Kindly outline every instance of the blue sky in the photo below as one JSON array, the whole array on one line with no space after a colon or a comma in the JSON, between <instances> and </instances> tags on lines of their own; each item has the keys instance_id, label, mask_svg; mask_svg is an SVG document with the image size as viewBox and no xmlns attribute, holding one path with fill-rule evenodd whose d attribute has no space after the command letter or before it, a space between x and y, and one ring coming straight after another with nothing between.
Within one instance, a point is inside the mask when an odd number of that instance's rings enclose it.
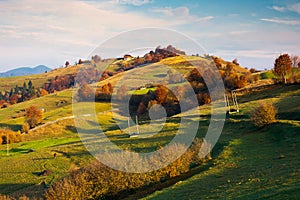
<instances>
[{"instance_id":1,"label":"blue sky","mask_svg":"<svg viewBox=\"0 0 300 200\"><path fill-rule=\"evenodd\" d=\"M207 53L216 55L228 60L238 59L241 65L260 69L271 68L276 57L282 53L296 54L300 56L300 1L259 0L245 1L232 0L198 1L194 0L180 1L136 0L86 1L43 1L27 0L21 1L17 0L7 1L0 1L0 71L5 71L22 66L34 66L43 64L53 68L61 66L67 60L73 63L80 58L87 58L94 49L104 41L113 36L125 31L147 27L166 28L180 32L195 40L204 47Z\"/></svg>"}]
</instances>

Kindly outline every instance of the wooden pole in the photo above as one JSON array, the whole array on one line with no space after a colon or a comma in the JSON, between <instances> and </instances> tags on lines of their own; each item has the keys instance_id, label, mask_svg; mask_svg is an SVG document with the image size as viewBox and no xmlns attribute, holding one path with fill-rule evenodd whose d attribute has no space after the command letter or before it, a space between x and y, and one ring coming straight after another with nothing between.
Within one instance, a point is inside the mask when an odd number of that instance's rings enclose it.
<instances>
[{"instance_id":1,"label":"wooden pole","mask_svg":"<svg viewBox=\"0 0 300 200\"><path fill-rule=\"evenodd\" d=\"M136 124L137 134L139 134L139 127L138 120L138 116L136 114Z\"/></svg>"},{"instance_id":2,"label":"wooden pole","mask_svg":"<svg viewBox=\"0 0 300 200\"><path fill-rule=\"evenodd\" d=\"M130 131L130 121L128 116L128 122L127 120L128 124L128 128Z\"/></svg>"},{"instance_id":3,"label":"wooden pole","mask_svg":"<svg viewBox=\"0 0 300 200\"><path fill-rule=\"evenodd\" d=\"M7 157L9 154L9 137L8 132L7 130L6 137L6 141L7 139L6 144L6 146L7 150L6 148L7 152Z\"/></svg>"}]
</instances>

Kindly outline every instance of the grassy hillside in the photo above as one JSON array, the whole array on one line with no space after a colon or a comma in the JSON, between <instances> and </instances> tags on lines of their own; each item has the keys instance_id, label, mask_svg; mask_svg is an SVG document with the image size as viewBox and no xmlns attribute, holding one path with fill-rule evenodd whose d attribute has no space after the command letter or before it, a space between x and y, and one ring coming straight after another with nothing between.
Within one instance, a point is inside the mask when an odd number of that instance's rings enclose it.
<instances>
[{"instance_id":1,"label":"grassy hillside","mask_svg":"<svg viewBox=\"0 0 300 200\"><path fill-rule=\"evenodd\" d=\"M169 188L158 191L143 199L222 199L226 198L235 199L300 199L300 173L299 171L300 161L298 152L300 143L300 137L299 133L300 127L300 89L299 85L294 85L290 86L273 86L269 90L240 97L241 107L242 112L229 116L226 123L218 144L214 150L215 154L220 153L213 162L213 166L208 170L198 174L184 181L181 181ZM261 129L253 127L248 117L249 112L258 102L263 101L273 101L279 110L278 117L278 122L270 126Z\"/></svg>"},{"instance_id":2,"label":"grassy hillside","mask_svg":"<svg viewBox=\"0 0 300 200\"><path fill-rule=\"evenodd\" d=\"M164 190L156 192L145 199L201 199L210 198L214 199L233 198L245 199L299 197L300 186L299 159L297 152L300 140L299 132L300 128L300 85L273 85L264 90L237 97L242 112L228 116L221 138L213 151L213 165L207 170ZM9 145L9 156L5 145L0 145L0 194L10 194L17 197L21 194L39 197L49 185L67 175L72 171L85 166L94 159L83 145L78 135L72 118L65 118L73 115L72 106L84 111L87 103L79 103L72 105L72 90L69 89L21 103L0 110L0 126L7 126L15 130L20 130L24 120L22 116L24 110L32 104L45 109L42 123L47 124L23 136L23 142ZM104 131L111 141L123 148L138 152L150 152L168 143L175 135L180 122L180 116L187 116L192 121L199 120L194 116L200 112L201 116L199 123L198 137L203 137L208 127L210 118L210 106L206 105L167 119L162 128L160 122L153 123L153 126L149 127L146 120L140 124L142 138L128 138L126 130L120 131L116 123L117 122L127 125L127 118L112 112L110 103L95 103L98 121ZM126 84L131 88L144 85L146 80L152 80L154 83L168 81L166 65L180 71L184 76L192 66L185 60L194 60L196 57L176 57L165 59L158 63L152 64L121 73L102 81L99 85L105 84L109 82L119 87L118 82L122 79L122 84ZM249 112L260 102L265 100L274 102L278 108L278 122L262 129L255 128L249 120ZM53 76L72 72L77 67L71 67L56 70L47 74L36 75L37 79L41 82ZM18 81L23 84L24 79L18 77L9 81L0 79L1 84L5 82L14 86L13 81ZM145 94L149 89L144 89L134 92L138 94ZM163 129L152 137L146 137L160 128ZM49 170L50 174L42 175L43 170ZM242 67L236 67L240 73L244 72ZM186 123L183 127L188 127L190 123ZM39 82L32 79L34 84ZM91 128L96 128L92 123ZM53 157L56 152L57 158ZM132 199L136 199L135 195Z\"/></svg>"},{"instance_id":3,"label":"grassy hillside","mask_svg":"<svg viewBox=\"0 0 300 200\"><path fill-rule=\"evenodd\" d=\"M299 158L297 154L300 138L299 134L300 124L299 120L300 112L300 89L298 85L286 86L276 85L266 91L239 97L241 112L228 117L222 135L214 151L214 165L208 170L179 183L174 186L155 193L146 199L185 198L197 199L210 198L237 197L249 199L264 197L285 197L287 194L297 196L300 188L299 178ZM10 155L6 157L6 145L1 145L0 150L0 164L2 171L0 193L12 194L16 195L20 192L33 195L30 188L35 187L43 187L66 175L71 171L87 164L93 159L82 144L78 136L72 119L68 119L44 128L36 132L24 142L10 145ZM98 115L100 124L111 140L122 148L129 148L134 151L143 152L153 151L159 146L168 143L173 137L179 122L175 116L169 119L161 132L150 138L125 138L126 134L116 128L115 119L126 124L126 118L116 115L112 116L112 112L103 112ZM255 128L249 121L248 115L250 110L261 100L274 101L279 109L279 121L275 124L262 129ZM209 106L201 106L200 112L205 116L201 118L198 136L203 136L208 125L209 117L205 117L209 110ZM195 113L199 112L198 108L180 115L189 116L192 120ZM38 176L45 169L53 172L47 176ZM97 106L102 111L111 109L103 104ZM147 129L142 129L146 124L139 127L147 134ZM35 149L33 153L28 153L28 149ZM59 155L54 159L53 155L55 152ZM22 165L15 164L21 161ZM156 127L152 126L151 131Z\"/></svg>"}]
</instances>

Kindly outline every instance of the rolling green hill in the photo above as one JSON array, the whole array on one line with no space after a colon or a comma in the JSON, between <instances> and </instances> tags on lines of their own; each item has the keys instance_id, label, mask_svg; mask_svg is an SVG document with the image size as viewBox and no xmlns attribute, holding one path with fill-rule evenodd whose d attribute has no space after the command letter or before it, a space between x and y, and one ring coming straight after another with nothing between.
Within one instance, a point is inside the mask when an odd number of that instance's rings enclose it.
<instances>
[{"instance_id":1,"label":"rolling green hill","mask_svg":"<svg viewBox=\"0 0 300 200\"><path fill-rule=\"evenodd\" d=\"M138 192L127 198L132 199L142 198L149 199L222 199L226 198L241 199L258 199L267 198L271 199L294 198L299 198L300 188L299 156L298 154L300 138L300 89L299 85L278 85L267 86L263 90L237 96L241 111L228 116L221 136L213 151L213 159L210 168L189 178L184 178L173 186L151 194L149 188L144 188L143 193ZM28 135L24 135L22 142L9 145L9 155L7 155L7 145L0 145L0 194L8 194L15 197L25 195L32 197L41 197L46 188L56 181L68 175L71 171L80 169L94 160L93 156L86 150L77 133L72 115L72 90L68 89L24 102L12 105L8 108L0 109L0 127L6 126L19 131L24 121L22 114L27 107L34 105L45 109L42 123L47 124L28 133ZM210 118L210 106L207 105L192 109L179 115L168 118L161 132L151 137L143 138L128 138L126 133L118 128L115 122L127 124L127 118L114 112L110 104L105 102L99 102L95 104L97 116L100 125L110 139L122 148L140 152L150 152L166 144L173 138L180 123L179 116L188 116L190 120L199 120L194 116L200 112L201 116L199 123L198 137L202 137L208 127ZM94 86L103 85L109 82L119 88L118 82L122 80L122 84L128 84L131 89L144 85L146 79L161 82L168 81L167 73L169 69L165 69L163 66L175 67L184 75L191 66L185 59L194 60L194 57L176 58L166 58L159 62L120 73L101 82L93 84ZM254 127L249 118L250 111L261 101L274 102L279 111L276 123L261 129ZM32 80L34 84L40 84L51 77L77 71L79 66L55 70L46 74L24 77ZM6 83L3 88L23 84L24 78L18 77L14 79L0 79L0 85ZM146 135L154 129L161 127L160 123L155 123L149 128L146 121L140 124L140 128ZM74 105L80 109L85 109L85 102L81 102ZM236 70L243 74L245 69L237 66ZM149 90L136 90L142 94ZM49 174L42 174L47 170Z\"/></svg>"}]
</instances>

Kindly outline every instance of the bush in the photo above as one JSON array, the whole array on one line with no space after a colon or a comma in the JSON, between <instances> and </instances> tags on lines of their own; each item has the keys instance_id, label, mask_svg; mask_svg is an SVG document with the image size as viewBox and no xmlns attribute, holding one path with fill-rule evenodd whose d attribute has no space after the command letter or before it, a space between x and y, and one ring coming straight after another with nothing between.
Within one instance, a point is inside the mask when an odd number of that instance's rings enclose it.
<instances>
[{"instance_id":1,"label":"bush","mask_svg":"<svg viewBox=\"0 0 300 200\"><path fill-rule=\"evenodd\" d=\"M88 166L77 171L72 172L70 176L66 177L50 186L45 195L45 199L120 199L122 195L130 194L139 188L143 188L153 186L153 184L161 182L189 171L191 166L194 166L201 163L201 159L199 157L199 151L202 144L202 140L195 140L192 146L179 158L172 163L165 167L152 172L142 173L128 173L112 169L99 162L93 163ZM160 152L159 154L161 161L168 162L173 156L174 152L184 150L185 146L182 144L174 144L164 148L166 149ZM152 166L157 161L151 156L148 161L143 159L138 155L132 155L133 162L127 163L126 169L131 169L137 167L131 164L134 162L143 162L139 165L145 165ZM123 159L124 153L111 153L107 156L113 161L119 159L119 161Z\"/></svg>"},{"instance_id":2,"label":"bush","mask_svg":"<svg viewBox=\"0 0 300 200\"><path fill-rule=\"evenodd\" d=\"M20 133L16 132L13 131L8 128L0 128L0 144L15 143L19 142L21 141L21 137Z\"/></svg>"},{"instance_id":3,"label":"bush","mask_svg":"<svg viewBox=\"0 0 300 200\"><path fill-rule=\"evenodd\" d=\"M22 126L22 132L24 133L28 133L30 129L30 125L29 124L25 122Z\"/></svg>"},{"instance_id":4,"label":"bush","mask_svg":"<svg viewBox=\"0 0 300 200\"><path fill-rule=\"evenodd\" d=\"M263 102L251 112L250 118L254 125L258 127L261 127L274 123L276 120L277 109L275 107L272 103Z\"/></svg>"}]
</instances>

